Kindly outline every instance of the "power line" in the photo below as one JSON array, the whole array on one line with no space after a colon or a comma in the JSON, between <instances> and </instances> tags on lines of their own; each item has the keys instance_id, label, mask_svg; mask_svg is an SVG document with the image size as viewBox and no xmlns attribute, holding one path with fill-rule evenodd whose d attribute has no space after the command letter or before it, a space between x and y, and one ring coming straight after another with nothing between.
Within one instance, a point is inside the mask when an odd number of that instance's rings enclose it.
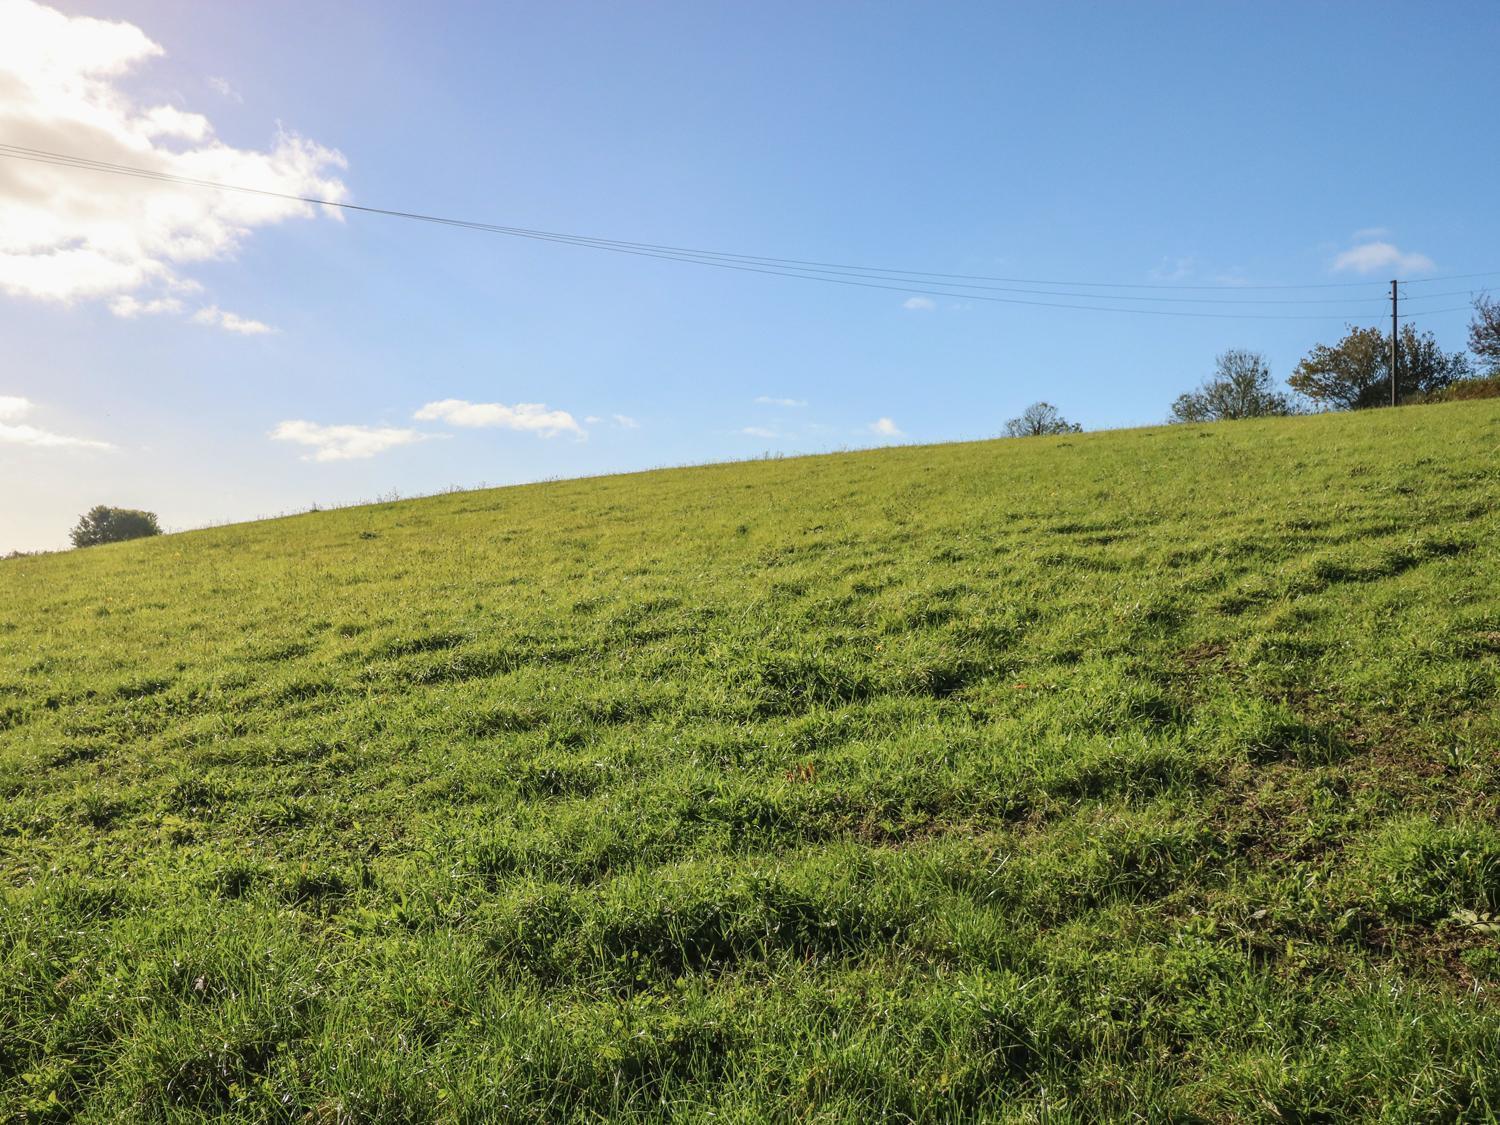
<instances>
[{"instance_id":1,"label":"power line","mask_svg":"<svg viewBox=\"0 0 1500 1125\"><path fill-rule=\"evenodd\" d=\"M1347 320L1348 315L1198 312L1179 309L1150 309L1043 301L982 295L971 290L1086 300L1211 304L1350 304L1384 299L1363 297L1272 299L1195 298L1085 293L967 284L971 281L1009 281L1019 285L1048 285L1192 291L1351 288L1370 283L1322 283L1304 286L1183 286L1085 282L1056 282L875 268L693 249L515 227L365 205L206 180L95 159L0 143L0 157L184 185L259 195L303 203L517 237L725 269L928 296L1037 307L1226 319ZM928 282L922 278L949 279Z\"/></svg>"},{"instance_id":2,"label":"power line","mask_svg":"<svg viewBox=\"0 0 1500 1125\"><path fill-rule=\"evenodd\" d=\"M1312 298L1263 300L1249 299L1119 296L1111 294L1074 293L945 282L942 290L907 289L912 277L981 277L985 275L942 274L826 264L826 268L814 269L819 263L680 248L510 227L372 207L191 178L152 170L0 143L0 154L44 163L95 170L156 180L273 196L316 205L330 206L616 251L761 272L794 273L829 281L848 275L874 280L903 282L898 291L925 292L951 297L950 289L975 289L1091 300L1242 304L1361 303L1382 298ZM1129 287L1190 290L1217 288L1297 288L1293 287L1185 286L1141 286ZM1080 282L1072 284L1106 287L1114 284ZM744 265L751 262L766 263L769 268Z\"/></svg>"},{"instance_id":3,"label":"power line","mask_svg":"<svg viewBox=\"0 0 1500 1125\"><path fill-rule=\"evenodd\" d=\"M1315 283L1300 285L1189 285L1046 280L935 272L763 256L613 239L468 221L328 200L180 176L159 171L0 143L0 155L68 165L212 188L260 194L306 203L477 228L503 233L592 244L764 264L780 268L805 267L811 270L847 271L949 279L938 284L967 280L1004 282L1021 285L1047 285L1080 288L1116 288L1191 291L1233 291L1368 288L1373 282Z\"/></svg>"},{"instance_id":4,"label":"power line","mask_svg":"<svg viewBox=\"0 0 1500 1125\"><path fill-rule=\"evenodd\" d=\"M1500 277L1500 270L1476 273L1455 275L1448 275L1404 281L1401 284L1428 284L1433 282L1459 280L1487 277Z\"/></svg>"},{"instance_id":5,"label":"power line","mask_svg":"<svg viewBox=\"0 0 1500 1125\"><path fill-rule=\"evenodd\" d=\"M1402 293L1403 300L1433 300L1444 297L1459 296L1475 296L1481 291L1473 289L1466 290L1452 290L1435 293L1420 293L1412 296ZM1404 281L1400 283L1403 287L1411 283Z\"/></svg>"},{"instance_id":6,"label":"power line","mask_svg":"<svg viewBox=\"0 0 1500 1125\"><path fill-rule=\"evenodd\" d=\"M1405 320L1410 320L1422 317L1457 312L1473 312L1473 306L1467 305L1465 306L1456 306L1440 309L1421 310L1413 314L1403 314L1400 319Z\"/></svg>"}]
</instances>

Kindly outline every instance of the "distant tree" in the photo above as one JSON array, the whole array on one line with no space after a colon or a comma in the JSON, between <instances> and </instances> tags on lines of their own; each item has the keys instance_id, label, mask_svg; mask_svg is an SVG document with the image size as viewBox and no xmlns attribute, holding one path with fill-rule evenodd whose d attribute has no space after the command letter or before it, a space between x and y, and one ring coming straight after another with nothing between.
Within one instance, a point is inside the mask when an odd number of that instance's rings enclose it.
<instances>
[{"instance_id":1,"label":"distant tree","mask_svg":"<svg viewBox=\"0 0 1500 1125\"><path fill-rule=\"evenodd\" d=\"M155 513L98 505L81 517L78 523L69 533L74 547L85 547L162 534Z\"/></svg>"},{"instance_id":2,"label":"distant tree","mask_svg":"<svg viewBox=\"0 0 1500 1125\"><path fill-rule=\"evenodd\" d=\"M1288 382L1293 389L1332 409L1359 409L1389 404L1389 337L1376 328L1351 328L1342 341L1334 345L1318 345L1300 362ZM1431 332L1419 333L1410 323L1403 326L1397 338L1399 370L1398 400L1432 394L1457 379L1467 378L1472 372L1465 352L1445 353Z\"/></svg>"},{"instance_id":3,"label":"distant tree","mask_svg":"<svg viewBox=\"0 0 1500 1125\"><path fill-rule=\"evenodd\" d=\"M1469 325L1469 347L1488 368L1491 375L1500 375L1500 301L1495 301L1486 294L1482 294L1474 300L1474 318Z\"/></svg>"},{"instance_id":4,"label":"distant tree","mask_svg":"<svg viewBox=\"0 0 1500 1125\"><path fill-rule=\"evenodd\" d=\"M1232 348L1218 356L1214 373L1198 390L1180 395L1172 405L1172 422L1204 422L1292 414L1295 409L1290 397L1274 388L1271 371L1261 353Z\"/></svg>"},{"instance_id":5,"label":"distant tree","mask_svg":"<svg viewBox=\"0 0 1500 1125\"><path fill-rule=\"evenodd\" d=\"M1028 407L1020 417L1011 419L1005 425L1004 432L1007 437L1041 436L1082 432L1082 425L1068 422L1053 405L1045 402L1037 402Z\"/></svg>"}]
</instances>

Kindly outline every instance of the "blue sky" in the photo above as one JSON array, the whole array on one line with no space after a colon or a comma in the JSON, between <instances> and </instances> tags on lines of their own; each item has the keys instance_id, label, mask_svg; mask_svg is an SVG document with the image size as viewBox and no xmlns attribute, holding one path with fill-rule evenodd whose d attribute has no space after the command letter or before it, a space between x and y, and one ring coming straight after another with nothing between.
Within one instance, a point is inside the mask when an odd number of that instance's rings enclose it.
<instances>
[{"instance_id":1,"label":"blue sky","mask_svg":"<svg viewBox=\"0 0 1500 1125\"><path fill-rule=\"evenodd\" d=\"M117 137L46 100L0 115L0 143L69 145L76 154L180 168L195 149L213 176L342 191L350 201L527 227L788 258L1068 282L1210 286L1351 284L1343 289L1095 290L1140 295L1345 303L1137 306L1327 316L1325 320L1202 319L1043 308L911 294L741 273L356 214L257 213L196 188L160 194L115 176L31 166L55 181L0 179L0 550L60 547L78 513L97 502L149 508L173 529L457 484L501 483L785 452L990 436L1030 402L1045 398L1090 429L1157 422L1228 346L1262 350L1282 379L1311 344L1340 335L1342 319L1380 324L1388 278L1411 278L1410 296L1500 284L1500 279L1419 281L1500 269L1495 112L1500 6L1474 4L1148 4L642 3L454 4L96 0L52 5L61 16L39 21L33 0L0 0L0 41L49 36L51 70L30 72L37 50L12 48L10 82L73 93L70 66L93 51L120 55L114 71L90 60L89 114L106 103ZM1464 344L1466 312L1420 318L1451 349ZM57 278L80 238L114 257ZM81 17L135 25L135 40L76 20ZM1466 306L1461 295L1413 302L1412 309ZM202 118L151 118L160 105Z\"/></svg>"}]
</instances>

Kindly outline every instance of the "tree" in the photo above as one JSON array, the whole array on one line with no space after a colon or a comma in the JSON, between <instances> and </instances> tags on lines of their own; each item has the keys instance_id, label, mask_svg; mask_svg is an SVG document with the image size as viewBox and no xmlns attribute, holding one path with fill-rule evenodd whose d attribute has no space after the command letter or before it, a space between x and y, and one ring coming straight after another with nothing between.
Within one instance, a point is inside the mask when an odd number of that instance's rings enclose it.
<instances>
[{"instance_id":1,"label":"tree","mask_svg":"<svg viewBox=\"0 0 1500 1125\"><path fill-rule=\"evenodd\" d=\"M83 516L69 534L74 547L85 547L159 535L161 531L155 513L98 505Z\"/></svg>"},{"instance_id":2,"label":"tree","mask_svg":"<svg viewBox=\"0 0 1500 1125\"><path fill-rule=\"evenodd\" d=\"M1335 345L1318 345L1301 361L1288 381L1292 388L1319 403L1335 409L1359 409L1389 404L1389 337L1376 328L1350 328L1345 338ZM1419 333L1411 324L1403 325L1397 338L1399 370L1398 400L1430 394L1472 373L1467 357L1463 352L1444 353L1431 332Z\"/></svg>"},{"instance_id":3,"label":"tree","mask_svg":"<svg viewBox=\"0 0 1500 1125\"><path fill-rule=\"evenodd\" d=\"M1469 347L1488 368L1492 375L1500 376L1500 301L1495 301L1486 294L1481 294L1474 301L1474 318L1469 325Z\"/></svg>"},{"instance_id":4,"label":"tree","mask_svg":"<svg viewBox=\"0 0 1500 1125\"><path fill-rule=\"evenodd\" d=\"M1198 390L1180 395L1172 405L1172 420L1178 422L1203 422L1290 414L1295 411L1290 396L1274 389L1270 369L1261 353L1232 348L1218 356L1214 373Z\"/></svg>"},{"instance_id":5,"label":"tree","mask_svg":"<svg viewBox=\"0 0 1500 1125\"><path fill-rule=\"evenodd\" d=\"M1028 406L1021 416L1007 421L1004 432L1007 437L1041 436L1082 432L1082 425L1068 422L1053 405L1045 402L1038 402Z\"/></svg>"}]
</instances>

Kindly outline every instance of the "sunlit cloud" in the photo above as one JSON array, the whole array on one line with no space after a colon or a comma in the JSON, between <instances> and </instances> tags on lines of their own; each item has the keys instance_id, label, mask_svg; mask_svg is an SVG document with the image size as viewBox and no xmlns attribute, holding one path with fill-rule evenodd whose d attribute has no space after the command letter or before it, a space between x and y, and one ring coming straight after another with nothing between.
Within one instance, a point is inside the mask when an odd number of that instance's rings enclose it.
<instances>
[{"instance_id":1,"label":"sunlit cloud","mask_svg":"<svg viewBox=\"0 0 1500 1125\"><path fill-rule=\"evenodd\" d=\"M111 443L60 434L23 422L35 409L35 404L28 399L20 396L0 396L0 444L29 446L47 448L61 448L65 447L107 450L115 448Z\"/></svg>"},{"instance_id":2,"label":"sunlit cloud","mask_svg":"<svg viewBox=\"0 0 1500 1125\"><path fill-rule=\"evenodd\" d=\"M498 403L477 403L456 399L446 399L425 404L412 416L419 421L442 421L451 425L468 428L499 428L536 433L544 438L567 432L582 438L586 434L571 414L562 410L553 410L541 403L520 403L513 405Z\"/></svg>"},{"instance_id":3,"label":"sunlit cloud","mask_svg":"<svg viewBox=\"0 0 1500 1125\"><path fill-rule=\"evenodd\" d=\"M911 311L934 311L937 305L932 299L922 296L913 296L906 299L902 304L903 309Z\"/></svg>"},{"instance_id":4,"label":"sunlit cloud","mask_svg":"<svg viewBox=\"0 0 1500 1125\"><path fill-rule=\"evenodd\" d=\"M324 425L304 420L287 420L278 424L269 435L272 440L289 442L308 447L312 450L301 459L310 461L325 462L366 459L393 448L432 439L435 435L410 429L356 425Z\"/></svg>"},{"instance_id":5,"label":"sunlit cloud","mask_svg":"<svg viewBox=\"0 0 1500 1125\"><path fill-rule=\"evenodd\" d=\"M8 144L126 165L155 172L338 201L346 196L345 186L330 171L346 166L341 154L290 132L278 132L267 150L237 148L220 141L208 116L171 105L143 103L125 85L147 64L165 52L135 24L65 14L32 0L0 0L0 137ZM182 271L195 264L231 258L256 229L318 212L314 206L272 196L222 191L7 158L0 160L0 293L63 304L102 299L121 317L183 311L173 297L201 287ZM256 333L258 322L209 308L203 321L233 332Z\"/></svg>"},{"instance_id":6,"label":"sunlit cloud","mask_svg":"<svg viewBox=\"0 0 1500 1125\"><path fill-rule=\"evenodd\" d=\"M754 402L761 405L769 405L788 408L798 408L808 406L807 401L786 397L777 397L765 395L755 397Z\"/></svg>"},{"instance_id":7,"label":"sunlit cloud","mask_svg":"<svg viewBox=\"0 0 1500 1125\"><path fill-rule=\"evenodd\" d=\"M882 417L868 425L869 431L878 435L888 437L896 437L905 436L903 432L890 417Z\"/></svg>"},{"instance_id":8,"label":"sunlit cloud","mask_svg":"<svg viewBox=\"0 0 1500 1125\"><path fill-rule=\"evenodd\" d=\"M196 323L221 327L228 331L245 335L257 335L273 333L277 330L262 322L247 318L211 305L200 309L192 315L192 320Z\"/></svg>"},{"instance_id":9,"label":"sunlit cloud","mask_svg":"<svg viewBox=\"0 0 1500 1125\"><path fill-rule=\"evenodd\" d=\"M131 319L144 315L177 314L183 312L183 304L179 299L170 297L154 298L143 301L128 293L115 298L109 302L110 311L120 318Z\"/></svg>"},{"instance_id":10,"label":"sunlit cloud","mask_svg":"<svg viewBox=\"0 0 1500 1125\"><path fill-rule=\"evenodd\" d=\"M1433 260L1425 254L1403 251L1389 241L1369 241L1354 246L1338 254L1332 265L1333 272L1349 272L1368 274L1385 271L1408 274L1431 272L1435 267Z\"/></svg>"}]
</instances>

